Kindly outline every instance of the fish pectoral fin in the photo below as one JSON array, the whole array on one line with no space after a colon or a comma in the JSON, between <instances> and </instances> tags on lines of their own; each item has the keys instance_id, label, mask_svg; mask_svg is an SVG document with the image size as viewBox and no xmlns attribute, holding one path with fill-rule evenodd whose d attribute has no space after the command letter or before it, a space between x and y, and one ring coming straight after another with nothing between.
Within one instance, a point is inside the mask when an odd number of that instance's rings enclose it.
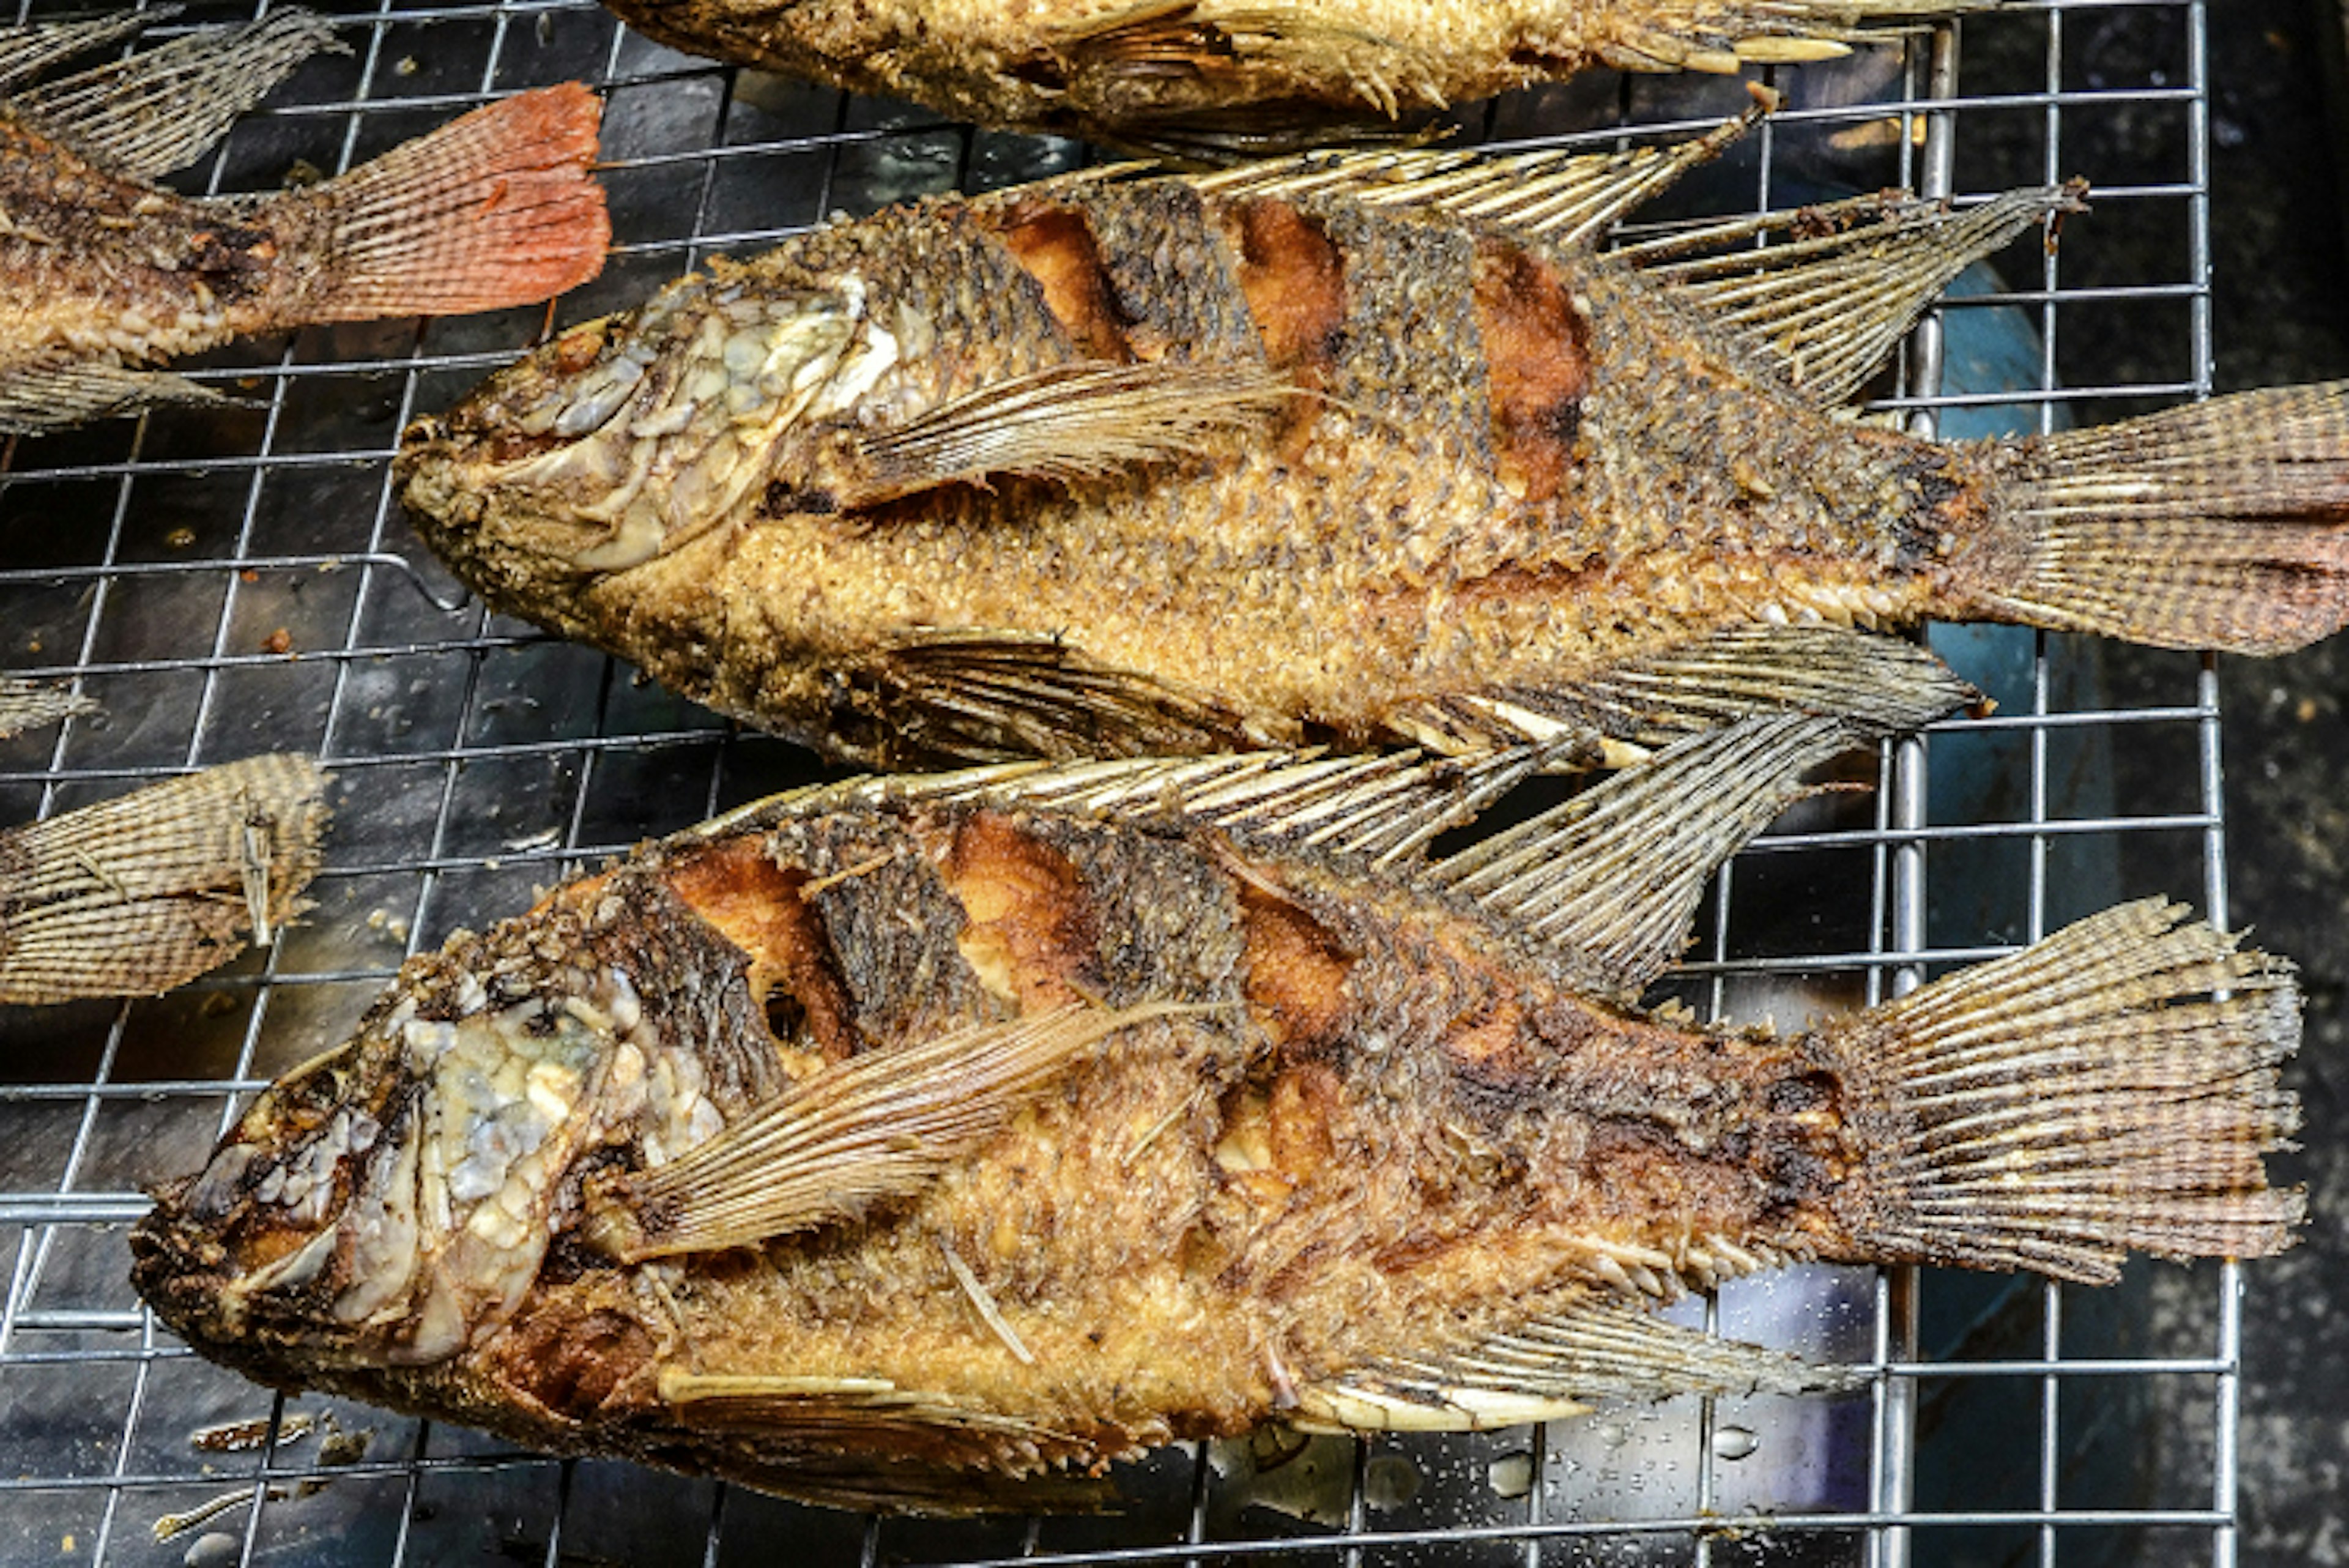
<instances>
[{"instance_id":1,"label":"fish pectoral fin","mask_svg":"<svg viewBox=\"0 0 2349 1568\"><path fill-rule=\"evenodd\" d=\"M1960 273L2035 223L2085 208L2085 183L2012 191L1978 206L1954 211L1936 202L1870 196L1723 223L1619 251L1656 282L1692 304L1795 386L1825 404L1841 403L1857 393L1928 306Z\"/></svg>"},{"instance_id":2,"label":"fish pectoral fin","mask_svg":"<svg viewBox=\"0 0 2349 1568\"><path fill-rule=\"evenodd\" d=\"M1310 154L1193 178L1199 192L1226 199L1338 194L1364 204L1432 208L1567 244L1594 235L1697 166L1719 155L1775 105L1775 95L1764 95L1745 112L1703 135L1671 144L1597 153L1548 150L1495 158L1473 151L1426 150Z\"/></svg>"},{"instance_id":3,"label":"fish pectoral fin","mask_svg":"<svg viewBox=\"0 0 2349 1568\"><path fill-rule=\"evenodd\" d=\"M233 956L254 925L280 926L307 906L300 895L321 864L317 840L326 822L325 775L305 757L273 754L220 766L0 834L0 1002L52 1002L84 997L147 995L174 987Z\"/></svg>"},{"instance_id":4,"label":"fish pectoral fin","mask_svg":"<svg viewBox=\"0 0 2349 1568\"><path fill-rule=\"evenodd\" d=\"M877 720L872 742L895 762L945 757L967 761L997 761L1020 757L1168 754L1229 750L1247 744L1239 719L1209 699L1184 691L1147 675L1094 664L1058 638L990 628L948 629L904 639L861 662L849 675L850 703Z\"/></svg>"},{"instance_id":5,"label":"fish pectoral fin","mask_svg":"<svg viewBox=\"0 0 2349 1568\"><path fill-rule=\"evenodd\" d=\"M130 415L154 408L175 405L229 406L240 401L171 372L143 370L109 363L63 362L28 365L0 371L0 431L36 435L100 419Z\"/></svg>"},{"instance_id":6,"label":"fish pectoral fin","mask_svg":"<svg viewBox=\"0 0 2349 1568\"><path fill-rule=\"evenodd\" d=\"M742 1246L861 1214L874 1203L917 1191L955 1158L995 1134L1009 1116L1108 1035L1177 1011L1162 1005L1114 1011L1078 1003L1008 1023L968 1026L901 1048L870 1052L824 1069L667 1165L590 1183L582 1231L585 1241L622 1262Z\"/></svg>"},{"instance_id":7,"label":"fish pectoral fin","mask_svg":"<svg viewBox=\"0 0 2349 1568\"><path fill-rule=\"evenodd\" d=\"M852 442L849 471L834 494L843 507L866 507L948 483L981 483L996 476L1020 476L1067 484L1113 476L1138 467L1181 459L1214 434L1249 427L1275 414L1299 390L1262 363L1172 361L1130 364L1089 360L1056 366L982 387L893 428L861 434Z\"/></svg>"},{"instance_id":8,"label":"fish pectoral fin","mask_svg":"<svg viewBox=\"0 0 2349 1568\"><path fill-rule=\"evenodd\" d=\"M64 23L42 23L0 28L0 95L11 95L52 67L134 36L160 17L160 12L125 12L115 15Z\"/></svg>"},{"instance_id":9,"label":"fish pectoral fin","mask_svg":"<svg viewBox=\"0 0 2349 1568\"><path fill-rule=\"evenodd\" d=\"M1602 1403L1656 1399L1690 1393L1720 1397L1848 1387L1857 1379L1848 1370L1814 1366L1783 1352L1712 1335L1661 1319L1638 1307L1593 1297L1588 1304L1532 1319L1510 1331L1374 1362L1334 1378L1299 1386L1300 1410L1292 1424L1345 1430L1480 1430L1579 1415Z\"/></svg>"},{"instance_id":10,"label":"fish pectoral fin","mask_svg":"<svg viewBox=\"0 0 2349 1568\"><path fill-rule=\"evenodd\" d=\"M1628 1003L1680 955L1709 877L1787 805L1808 792L1806 771L1870 739L1870 732L1844 719L1779 713L1757 716L1677 742L1643 765L1623 771L1553 808L1425 868L1418 879L1448 896L1468 898L1516 929L1540 937L1577 961L1590 987Z\"/></svg>"},{"instance_id":11,"label":"fish pectoral fin","mask_svg":"<svg viewBox=\"0 0 2349 1568\"><path fill-rule=\"evenodd\" d=\"M243 26L199 30L163 45L18 94L11 105L68 140L77 151L117 172L136 179L150 179L185 165L218 139L236 117L257 104L302 61L325 49L343 50L329 22L309 12L289 7ZM91 48L122 35L100 29L81 46Z\"/></svg>"}]
</instances>

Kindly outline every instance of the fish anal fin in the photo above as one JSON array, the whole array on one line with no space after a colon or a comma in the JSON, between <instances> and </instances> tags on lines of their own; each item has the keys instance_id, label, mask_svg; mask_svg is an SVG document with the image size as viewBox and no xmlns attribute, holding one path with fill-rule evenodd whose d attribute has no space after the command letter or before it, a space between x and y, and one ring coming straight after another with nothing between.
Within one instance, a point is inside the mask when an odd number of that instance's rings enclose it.
<instances>
[{"instance_id":1,"label":"fish anal fin","mask_svg":"<svg viewBox=\"0 0 2349 1568\"><path fill-rule=\"evenodd\" d=\"M1450 1338L1423 1352L1390 1355L1337 1376L1299 1386L1303 1424L1340 1430L1479 1430L1574 1416L1607 1403L1659 1399L1681 1394L1723 1396L1844 1387L1854 1380L1847 1371L1809 1365L1777 1350L1708 1335L1609 1297L1595 1296L1481 1338Z\"/></svg>"},{"instance_id":2,"label":"fish anal fin","mask_svg":"<svg viewBox=\"0 0 2349 1568\"><path fill-rule=\"evenodd\" d=\"M1165 360L1137 364L1081 360L985 385L888 430L860 433L850 442L847 472L828 487L843 507L867 507L949 483L984 483L992 478L1018 476L1066 484L1104 478L1190 455L1203 439L1257 423L1278 411L1297 389L1263 364Z\"/></svg>"},{"instance_id":3,"label":"fish anal fin","mask_svg":"<svg viewBox=\"0 0 2349 1568\"><path fill-rule=\"evenodd\" d=\"M952 1160L995 1134L1009 1116L1110 1034L1167 1014L1164 1006L1112 1011L1074 1004L1008 1023L969 1025L902 1048L879 1050L825 1068L668 1164L591 1183L582 1233L589 1244L623 1262L744 1246L861 1214L876 1202L917 1192Z\"/></svg>"},{"instance_id":4,"label":"fish anal fin","mask_svg":"<svg viewBox=\"0 0 2349 1568\"><path fill-rule=\"evenodd\" d=\"M227 407L237 401L203 385L169 372L140 369L102 362L23 365L0 371L0 431L37 435L99 419L132 415L152 409L178 405Z\"/></svg>"}]
</instances>

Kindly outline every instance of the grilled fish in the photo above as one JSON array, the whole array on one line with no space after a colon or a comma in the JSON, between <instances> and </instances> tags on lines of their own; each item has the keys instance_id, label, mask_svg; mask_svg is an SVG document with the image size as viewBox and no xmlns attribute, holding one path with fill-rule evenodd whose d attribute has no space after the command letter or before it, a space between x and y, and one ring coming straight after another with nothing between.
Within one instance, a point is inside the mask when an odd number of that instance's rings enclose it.
<instances>
[{"instance_id":1,"label":"grilled fish","mask_svg":"<svg viewBox=\"0 0 2349 1568\"><path fill-rule=\"evenodd\" d=\"M278 1387L313 1386L483 1428L546 1451L618 1455L841 1505L943 1511L1081 1504L1083 1472L1155 1444L1283 1420L1316 1430L1468 1429L1561 1417L1599 1399L1847 1384L1844 1371L1672 1327L1648 1310L1682 1292L1795 1259L1921 1261L2108 1281L2125 1253L2262 1255L2290 1244L2302 1204L2261 1172L2297 1113L2275 1077L2298 1033L2291 971L2158 901L2129 905L1857 1017L1783 1036L1639 1011L1633 1000L1680 948L1708 872L1802 788L1801 772L1856 738L1845 721L1764 714L1695 738L1471 849L1431 861L1427 842L1546 759L1528 747L1462 762L1263 757L1035 765L820 787L746 809L558 888L528 914L410 961L356 1033L260 1096L198 1175L164 1188L132 1238L137 1289L200 1352Z\"/></svg>"},{"instance_id":2,"label":"grilled fish","mask_svg":"<svg viewBox=\"0 0 2349 1568\"><path fill-rule=\"evenodd\" d=\"M2166 645L2275 652L2330 633L2349 618L2349 397L2338 384L2251 395L2044 440L1934 443L1837 415L1926 303L1967 261L2081 198L2075 187L2017 192L1961 212L1876 197L1599 254L1592 234L1736 131L1616 156L1375 153L1193 178L1092 172L980 197L932 200L803 234L746 265L716 260L631 313L576 327L405 435L397 472L422 536L496 607L607 649L718 711L870 765L1402 742L1448 752L1578 736L1590 760L1618 760L1744 711L1872 711L1932 675L1927 654L1866 631L1939 617L2090 630Z\"/></svg>"},{"instance_id":3,"label":"grilled fish","mask_svg":"<svg viewBox=\"0 0 2349 1568\"><path fill-rule=\"evenodd\" d=\"M1833 59L1857 38L1894 36L1897 25L1970 10L1984 0L1061 0L1017 5L993 0L607 0L610 8L647 36L682 50L814 78L851 90L913 99L957 119L1081 135L1152 150L1204 154L1246 147L1267 151L1604 66L1621 69L1736 71L1747 66Z\"/></svg>"},{"instance_id":4,"label":"grilled fish","mask_svg":"<svg viewBox=\"0 0 2349 1568\"><path fill-rule=\"evenodd\" d=\"M285 9L242 28L193 33L150 51L33 88L24 86L57 62L127 36L150 17L134 16L0 30L0 273L11 302L0 314L0 431L37 432L162 403L218 400L197 382L140 367L254 334L316 323L486 310L536 301L585 281L600 270L609 234L600 190L585 174L595 152L600 102L578 85L526 93L478 111L347 174L303 191L213 199L185 199L151 182L192 159L306 56L336 46L331 26L309 13Z\"/></svg>"},{"instance_id":5,"label":"grilled fish","mask_svg":"<svg viewBox=\"0 0 2349 1568\"><path fill-rule=\"evenodd\" d=\"M319 839L326 822L324 774L308 759L280 753L222 765L0 834L0 1003L49 1003L87 997L135 996L168 990L228 961L243 950L246 937L265 947L276 929L309 906L301 895L320 867Z\"/></svg>"}]
</instances>

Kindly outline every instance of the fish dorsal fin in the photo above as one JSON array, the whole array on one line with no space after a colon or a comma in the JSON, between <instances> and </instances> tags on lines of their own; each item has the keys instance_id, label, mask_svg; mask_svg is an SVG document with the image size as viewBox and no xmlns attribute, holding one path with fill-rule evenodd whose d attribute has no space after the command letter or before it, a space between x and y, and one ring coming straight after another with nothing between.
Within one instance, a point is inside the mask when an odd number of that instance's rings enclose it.
<instances>
[{"instance_id":1,"label":"fish dorsal fin","mask_svg":"<svg viewBox=\"0 0 2349 1568\"><path fill-rule=\"evenodd\" d=\"M238 115L254 107L303 60L322 50L340 48L332 25L310 12L287 7L246 26L194 32L159 47L18 94L12 104L72 141L78 150L124 176L148 180L181 167L217 140Z\"/></svg>"},{"instance_id":2,"label":"fish dorsal fin","mask_svg":"<svg viewBox=\"0 0 2349 1568\"><path fill-rule=\"evenodd\" d=\"M1625 248L1614 253L1683 299L1821 403L1840 403L1857 393L1933 300L1965 268L2050 216L2083 210L2085 185L2015 190L1964 210L1899 196L1868 197L1717 224ZM1758 246L1755 240L1778 235L1793 236Z\"/></svg>"},{"instance_id":3,"label":"fish dorsal fin","mask_svg":"<svg viewBox=\"0 0 2349 1568\"><path fill-rule=\"evenodd\" d=\"M605 1181L589 1193L585 1234L590 1244L624 1262L741 1246L855 1216L875 1202L917 1191L957 1157L995 1133L1009 1114L1106 1036L1167 1013L1165 1006L1112 1011L1075 1003L1034 1017L961 1028L903 1048L873 1052L829 1067L667 1164Z\"/></svg>"},{"instance_id":4,"label":"fish dorsal fin","mask_svg":"<svg viewBox=\"0 0 2349 1568\"><path fill-rule=\"evenodd\" d=\"M1193 178L1200 193L1229 199L1334 194L1368 205L1428 208L1564 244L1586 241L1698 165L1715 157L1767 111L1773 99L1759 99L1752 109L1702 136L1662 146L1646 145L1621 151L1578 152L1552 150L1498 156L1463 151L1414 150L1306 155Z\"/></svg>"},{"instance_id":5,"label":"fish dorsal fin","mask_svg":"<svg viewBox=\"0 0 2349 1568\"><path fill-rule=\"evenodd\" d=\"M234 955L248 930L265 943L272 929L308 906L300 895L319 867L318 837L326 822L325 775L305 757L274 754L215 767L0 834L0 1002L55 1002L80 997L151 994L177 985Z\"/></svg>"},{"instance_id":6,"label":"fish dorsal fin","mask_svg":"<svg viewBox=\"0 0 2349 1568\"><path fill-rule=\"evenodd\" d=\"M834 498L843 507L869 506L950 483L981 483L992 477L1017 475L1066 483L1113 475L1133 468L1183 457L1206 436L1255 424L1277 411L1298 389L1261 364L1164 360L1135 364L1080 360L988 384L898 425L858 435L851 471Z\"/></svg>"},{"instance_id":7,"label":"fish dorsal fin","mask_svg":"<svg viewBox=\"0 0 2349 1568\"><path fill-rule=\"evenodd\" d=\"M1628 1002L1679 956L1707 877L1806 790L1805 771L1871 738L1872 731L1847 719L1777 713L1756 717L1677 742L1647 763L1618 774L1572 799L1436 863L1421 874L1422 883L1473 901L1506 925L1540 938L1582 960L1594 981Z\"/></svg>"},{"instance_id":8,"label":"fish dorsal fin","mask_svg":"<svg viewBox=\"0 0 2349 1568\"><path fill-rule=\"evenodd\" d=\"M1398 722L1420 742L1446 753L1581 737L1612 766L1642 761L1655 746L1755 713L1795 711L1846 715L1885 733L1915 730L1980 696L1924 647L1828 624L1784 626L1759 622L1723 629L1705 638L1547 688L1520 687L1429 700L1403 712ZM1857 596L1847 612L1873 623L1875 616Z\"/></svg>"},{"instance_id":9,"label":"fish dorsal fin","mask_svg":"<svg viewBox=\"0 0 2349 1568\"><path fill-rule=\"evenodd\" d=\"M10 95L53 67L133 36L148 26L177 14L181 6L166 5L142 11L130 11L69 23L46 23L0 28L0 95Z\"/></svg>"},{"instance_id":10,"label":"fish dorsal fin","mask_svg":"<svg viewBox=\"0 0 2349 1568\"><path fill-rule=\"evenodd\" d=\"M1587 1304L1530 1320L1513 1330L1473 1340L1444 1342L1425 1352L1384 1357L1327 1380L1299 1386L1301 1427L1341 1430L1480 1430L1579 1415L1602 1403L1661 1398L1681 1394L1734 1396L1758 1392L1795 1392L1847 1386L1854 1380L1847 1372L1808 1365L1786 1354L1743 1342L1720 1339L1662 1319L1639 1307L1594 1296Z\"/></svg>"},{"instance_id":11,"label":"fish dorsal fin","mask_svg":"<svg viewBox=\"0 0 2349 1568\"><path fill-rule=\"evenodd\" d=\"M25 731L70 716L95 712L98 705L89 698L73 692L64 686L47 685L0 675L0 740L7 739Z\"/></svg>"}]
</instances>

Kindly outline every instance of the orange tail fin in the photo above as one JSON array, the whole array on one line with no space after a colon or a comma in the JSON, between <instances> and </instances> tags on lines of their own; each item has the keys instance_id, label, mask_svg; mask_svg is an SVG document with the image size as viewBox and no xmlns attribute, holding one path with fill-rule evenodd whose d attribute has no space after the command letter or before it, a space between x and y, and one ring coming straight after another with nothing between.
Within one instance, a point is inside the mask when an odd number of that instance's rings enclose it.
<instances>
[{"instance_id":1,"label":"orange tail fin","mask_svg":"<svg viewBox=\"0 0 2349 1568\"><path fill-rule=\"evenodd\" d=\"M535 302L585 282L600 272L611 235L603 192L588 173L595 151L602 103L588 88L574 83L528 92L489 105L295 199L324 218L326 265L301 316L314 321L351 320L412 315L457 315Z\"/></svg>"}]
</instances>

